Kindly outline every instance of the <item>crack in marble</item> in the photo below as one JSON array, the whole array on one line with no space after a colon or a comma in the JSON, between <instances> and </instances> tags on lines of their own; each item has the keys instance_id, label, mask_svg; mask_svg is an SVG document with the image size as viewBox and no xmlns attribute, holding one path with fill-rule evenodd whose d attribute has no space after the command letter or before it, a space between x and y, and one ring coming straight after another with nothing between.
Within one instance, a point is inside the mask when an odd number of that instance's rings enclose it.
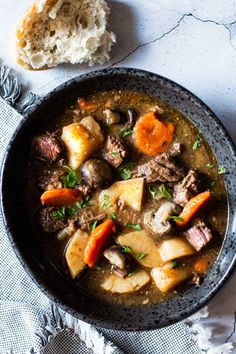
<instances>
[{"instance_id":1,"label":"crack in marble","mask_svg":"<svg viewBox=\"0 0 236 354\"><path fill-rule=\"evenodd\" d=\"M182 16L178 21L177 24L167 31L160 36L154 39L144 43L140 44L134 48L134 49L127 53L124 57L108 66L107 68L110 68L120 63L126 59L134 53L141 48L149 45L161 40L162 39L178 28L186 17L191 17L198 21L205 23L210 23L214 24L218 26L223 26L229 33L229 39L231 47L236 50L236 47L233 45L232 40L232 34L230 28L232 25L236 24L236 20L228 23L220 22L215 21L210 19L202 19L198 17L191 13L188 13L183 15Z\"/></svg>"},{"instance_id":2,"label":"crack in marble","mask_svg":"<svg viewBox=\"0 0 236 354\"><path fill-rule=\"evenodd\" d=\"M231 339L234 334L236 330L236 310L234 313L234 320L232 332L230 334L227 338L225 342L226 343Z\"/></svg>"}]
</instances>

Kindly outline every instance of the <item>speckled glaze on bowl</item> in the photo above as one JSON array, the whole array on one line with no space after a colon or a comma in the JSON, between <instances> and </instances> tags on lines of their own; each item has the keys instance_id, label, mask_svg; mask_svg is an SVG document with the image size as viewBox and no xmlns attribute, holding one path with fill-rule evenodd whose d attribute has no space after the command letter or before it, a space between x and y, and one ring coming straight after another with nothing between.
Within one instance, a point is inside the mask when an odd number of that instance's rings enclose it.
<instances>
[{"instance_id":1,"label":"speckled glaze on bowl","mask_svg":"<svg viewBox=\"0 0 236 354\"><path fill-rule=\"evenodd\" d=\"M143 330L160 328L177 322L189 316L205 305L219 290L233 271L236 259L236 244L235 240L236 222L235 206L236 202L236 160L235 149L229 137L218 119L208 107L190 92L173 82L158 75L136 69L126 68L114 68L93 72L78 77L69 81L55 89L39 102L27 116L22 119L9 144L5 156L2 172L2 207L5 225L12 245L19 259L27 272L45 294L60 307L74 316L92 324L107 328L122 330ZM180 111L193 122L201 131L208 141L218 159L218 163L226 167L225 181L228 193L228 227L221 251L216 262L199 288L192 287L170 299L162 303L150 306L134 307L127 307L105 303L90 297L76 289L53 265L44 253L40 243L34 235L32 227L26 212L24 196L24 171L29 155L29 146L32 135L43 129L44 122L57 119L57 114L59 113L79 96L84 96L95 91L111 90L112 89L128 89L142 92L156 96Z\"/></svg>"}]
</instances>

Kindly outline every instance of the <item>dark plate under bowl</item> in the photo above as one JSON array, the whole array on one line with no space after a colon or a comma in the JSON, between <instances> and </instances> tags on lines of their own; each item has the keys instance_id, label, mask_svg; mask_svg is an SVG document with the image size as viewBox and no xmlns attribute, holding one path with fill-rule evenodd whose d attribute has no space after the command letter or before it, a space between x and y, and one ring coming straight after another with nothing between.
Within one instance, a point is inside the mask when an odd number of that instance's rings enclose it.
<instances>
[{"instance_id":1,"label":"dark plate under bowl","mask_svg":"<svg viewBox=\"0 0 236 354\"><path fill-rule=\"evenodd\" d=\"M172 324L189 316L207 303L219 290L232 272L235 264L236 254L235 229L236 221L235 205L236 197L236 163L235 149L229 137L218 119L208 107L190 92L173 82L158 75L136 69L122 68L114 68L89 73L69 81L54 90L41 100L27 116L22 119L9 144L5 156L2 172L2 207L5 224L11 244L26 271L44 293L61 308L84 321L103 327L124 330L143 330L159 328ZM41 244L35 235L26 209L24 193L24 176L29 155L30 141L33 135L42 130L45 122L56 120L58 115L79 96L85 96L96 91L112 90L110 89L124 89L139 91L158 97L165 102L173 106L191 120L201 131L209 143L217 158L219 164L226 167L225 181L228 194L228 226L220 254L216 262L207 275L200 288L191 287L166 301L152 306L126 307L102 302L79 291L57 270L44 253Z\"/></svg>"}]
</instances>

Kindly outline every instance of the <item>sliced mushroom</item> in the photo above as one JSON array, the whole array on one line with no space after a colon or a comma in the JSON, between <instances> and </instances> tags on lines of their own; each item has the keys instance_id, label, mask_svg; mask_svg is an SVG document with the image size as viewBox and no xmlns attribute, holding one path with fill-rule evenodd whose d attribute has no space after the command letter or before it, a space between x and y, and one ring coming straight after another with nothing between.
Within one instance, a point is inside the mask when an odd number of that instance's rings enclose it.
<instances>
[{"instance_id":1,"label":"sliced mushroom","mask_svg":"<svg viewBox=\"0 0 236 354\"><path fill-rule=\"evenodd\" d=\"M103 252L104 257L108 259L112 266L112 271L119 276L123 278L131 272L132 266L132 259L130 255L126 253L122 252L121 248L117 245L113 245L107 249Z\"/></svg>"},{"instance_id":2,"label":"sliced mushroom","mask_svg":"<svg viewBox=\"0 0 236 354\"><path fill-rule=\"evenodd\" d=\"M137 114L135 110L131 108L130 107L127 111L128 121L128 126L129 128L133 128L134 124L135 125L137 117Z\"/></svg>"},{"instance_id":3,"label":"sliced mushroom","mask_svg":"<svg viewBox=\"0 0 236 354\"><path fill-rule=\"evenodd\" d=\"M162 204L157 211L153 210L149 212L147 212L144 216L144 224L147 229L152 233L155 235L159 236L163 236L167 234L171 231L173 226L169 220L169 217L175 214L179 214L181 210L175 203L166 201Z\"/></svg>"},{"instance_id":4,"label":"sliced mushroom","mask_svg":"<svg viewBox=\"0 0 236 354\"><path fill-rule=\"evenodd\" d=\"M103 112L104 115L106 120L106 124L109 126L110 125L116 124L120 124L120 123L124 122L125 118L125 117L124 113L121 112L116 110L106 109Z\"/></svg>"},{"instance_id":5,"label":"sliced mushroom","mask_svg":"<svg viewBox=\"0 0 236 354\"><path fill-rule=\"evenodd\" d=\"M111 269L113 273L122 278L124 278L128 275L129 271L128 273L127 270L122 270L117 267L113 265L112 265Z\"/></svg>"},{"instance_id":6,"label":"sliced mushroom","mask_svg":"<svg viewBox=\"0 0 236 354\"><path fill-rule=\"evenodd\" d=\"M110 184L112 180L112 175L110 166L104 161L103 160L95 159L88 159L83 165L81 169L81 173L86 182L88 183L90 187L95 188L101 188L106 186Z\"/></svg>"}]
</instances>

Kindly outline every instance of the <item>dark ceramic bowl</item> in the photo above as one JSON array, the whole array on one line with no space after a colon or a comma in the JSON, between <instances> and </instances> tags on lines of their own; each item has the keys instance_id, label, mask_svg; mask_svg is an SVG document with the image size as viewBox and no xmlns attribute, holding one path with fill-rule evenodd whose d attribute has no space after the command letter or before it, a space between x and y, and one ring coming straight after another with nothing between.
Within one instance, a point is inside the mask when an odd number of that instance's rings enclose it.
<instances>
[{"instance_id":1,"label":"dark ceramic bowl","mask_svg":"<svg viewBox=\"0 0 236 354\"><path fill-rule=\"evenodd\" d=\"M120 68L114 68L89 73L69 81L54 90L41 100L27 116L23 118L15 132L8 146L3 165L2 176L2 206L5 225L13 248L26 271L44 293L61 308L82 320L103 327L124 330L143 330L160 328L172 324L189 316L205 305L219 290L232 272L235 264L236 254L235 229L236 221L235 205L236 197L236 186L235 149L229 137L218 119L208 107L190 92L173 82L158 75L136 69ZM165 102L172 105L190 119L201 131L208 141L216 156L219 164L226 166L225 182L228 193L228 226L220 254L216 262L199 288L191 287L163 303L150 306L134 307L126 307L101 302L84 294L77 289L57 270L44 253L42 246L34 234L33 228L26 210L24 194L24 173L28 159L31 137L43 128L44 123L57 119L57 114L61 112L79 96L85 96L95 91L111 90L112 89L128 89L142 92L159 97Z\"/></svg>"}]
</instances>

